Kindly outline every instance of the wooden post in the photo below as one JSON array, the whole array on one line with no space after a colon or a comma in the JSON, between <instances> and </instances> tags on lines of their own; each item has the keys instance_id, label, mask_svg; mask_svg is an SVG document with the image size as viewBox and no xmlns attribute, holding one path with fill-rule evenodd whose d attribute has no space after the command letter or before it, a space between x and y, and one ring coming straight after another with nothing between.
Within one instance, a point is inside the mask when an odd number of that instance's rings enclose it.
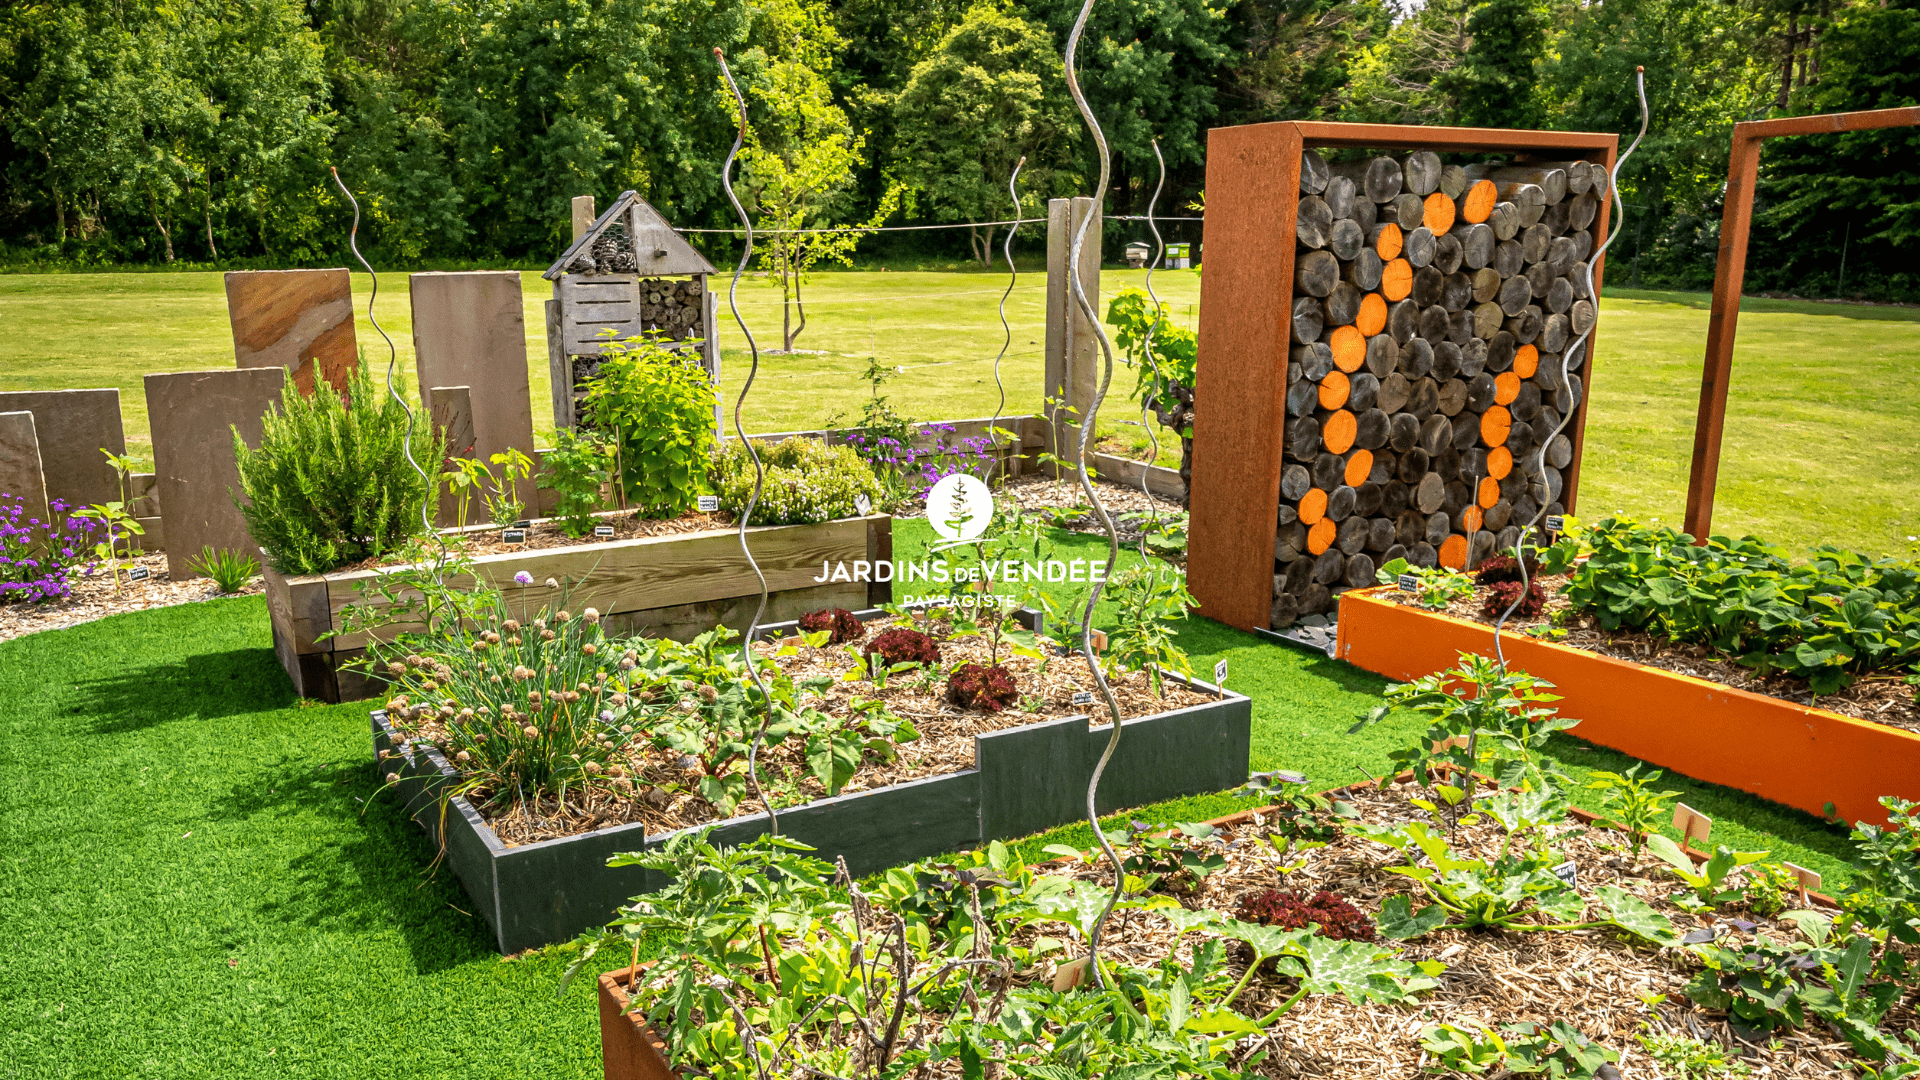
<instances>
[{"instance_id":1,"label":"wooden post","mask_svg":"<svg viewBox=\"0 0 1920 1080\"><path fill-rule=\"evenodd\" d=\"M595 208L595 197L591 195L573 196L571 204L572 239L577 240L586 233L596 219Z\"/></svg>"},{"instance_id":2,"label":"wooden post","mask_svg":"<svg viewBox=\"0 0 1920 1080\"><path fill-rule=\"evenodd\" d=\"M1048 219L1048 288L1045 341L1045 395L1061 404L1048 410L1052 451L1059 456L1071 458L1078 446L1079 420L1090 408L1097 388L1102 358L1094 328L1080 309L1069 285L1068 260L1074 230L1091 215L1078 269L1084 293L1099 312L1099 280L1102 220L1100 206L1096 198L1050 199Z\"/></svg>"},{"instance_id":3,"label":"wooden post","mask_svg":"<svg viewBox=\"0 0 1920 1080\"><path fill-rule=\"evenodd\" d=\"M1748 244L1758 160L1763 139L1920 125L1920 107L1902 108L1788 118L1735 124L1733 133L1709 328L1704 362L1684 527L1702 545L1710 536L1712 510L1724 424L1728 386Z\"/></svg>"}]
</instances>

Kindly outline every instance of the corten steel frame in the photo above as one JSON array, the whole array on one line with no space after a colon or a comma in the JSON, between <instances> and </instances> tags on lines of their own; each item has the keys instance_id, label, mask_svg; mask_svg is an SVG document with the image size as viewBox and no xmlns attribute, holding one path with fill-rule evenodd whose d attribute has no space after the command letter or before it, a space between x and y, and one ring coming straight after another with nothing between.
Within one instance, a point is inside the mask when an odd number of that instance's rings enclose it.
<instances>
[{"instance_id":1,"label":"corten steel frame","mask_svg":"<svg viewBox=\"0 0 1920 1080\"><path fill-rule=\"evenodd\" d=\"M1308 148L1509 152L1518 159L1587 160L1611 170L1619 141L1614 134L1294 121L1212 129L1207 147L1207 212L1203 232L1206 278L1200 308L1194 449L1190 503L1188 585L1202 615L1245 630L1268 627L1272 598L1272 571L1283 451L1301 153ZM1574 509L1587 408L1581 407L1570 427L1575 456L1565 474L1562 502ZM1600 238L1606 237L1612 196L1603 200L1595 223ZM1584 399L1591 400L1594 347L1588 338ZM1598 299L1602 266L1595 262L1593 291Z\"/></svg>"},{"instance_id":2,"label":"corten steel frame","mask_svg":"<svg viewBox=\"0 0 1920 1080\"><path fill-rule=\"evenodd\" d=\"M1698 412L1685 516L1685 531L1704 544L1709 537L1741 293L1744 276L1761 144L1765 139L1920 125L1920 107L1901 108L1795 117L1739 123L1734 126Z\"/></svg>"}]
</instances>

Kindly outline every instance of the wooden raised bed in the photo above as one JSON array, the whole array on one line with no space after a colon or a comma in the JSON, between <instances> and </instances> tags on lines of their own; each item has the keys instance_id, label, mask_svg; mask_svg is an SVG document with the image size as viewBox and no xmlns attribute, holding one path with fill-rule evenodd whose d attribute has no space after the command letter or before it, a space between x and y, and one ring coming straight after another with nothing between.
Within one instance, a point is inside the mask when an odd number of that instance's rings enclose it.
<instances>
[{"instance_id":1,"label":"wooden raised bed","mask_svg":"<svg viewBox=\"0 0 1920 1080\"><path fill-rule=\"evenodd\" d=\"M1920 735L1813 707L1510 632L1501 633L1501 647L1508 664L1553 682L1561 714L1581 720L1576 736L1703 781L1731 787L1822 817L1829 801L1844 821L1886 822L1880 796L1920 799ZM1341 596L1335 656L1357 666L1399 681L1410 681L1454 666L1461 651L1495 656L1492 627L1382 599L1378 588L1348 592Z\"/></svg>"},{"instance_id":2,"label":"wooden raised bed","mask_svg":"<svg viewBox=\"0 0 1920 1080\"><path fill-rule=\"evenodd\" d=\"M646 537L480 556L473 560L477 574L515 603L524 595L530 609L542 605L548 577L572 582L571 603L599 608L611 634L647 632L683 640L719 624L746 625L758 601L759 583L741 554L737 533L732 528L658 537ZM890 582L815 583L823 562L871 563L892 558L891 516L876 514L809 525L758 527L750 530L751 546L771 591L764 621L791 619L820 607L864 608L891 601ZM295 577L264 573L276 653L299 694L332 702L365 698L378 691L362 673L343 666L364 654L366 635L344 635L319 641L321 635L338 629L341 608L366 601L355 587L396 567ZM513 576L524 569L534 577L533 586L516 586ZM456 577L448 582L455 588L472 588L473 581ZM396 625L383 631L383 636L403 630Z\"/></svg>"},{"instance_id":3,"label":"wooden raised bed","mask_svg":"<svg viewBox=\"0 0 1920 1080\"><path fill-rule=\"evenodd\" d=\"M1092 727L1087 716L1069 716L975 736L975 768L814 801L778 811L782 834L815 847L820 858L843 856L856 876L997 840L1031 835L1084 817L1086 783L1111 731ZM400 772L399 793L410 814L444 847L446 860L494 933L502 954L561 941L610 920L621 903L666 884L659 876L636 867L608 868L611 855L663 845L674 833L647 833L642 822L508 848L465 798L438 799L437 788L458 775L435 750L405 749L381 711L371 717L376 768ZM1103 813L1244 784L1249 770L1251 702L1244 696L1195 681L1190 686L1220 696L1208 702L1124 721L1121 742L1102 779L1099 807ZM764 813L709 823L715 844L742 845L767 831Z\"/></svg>"}]
</instances>

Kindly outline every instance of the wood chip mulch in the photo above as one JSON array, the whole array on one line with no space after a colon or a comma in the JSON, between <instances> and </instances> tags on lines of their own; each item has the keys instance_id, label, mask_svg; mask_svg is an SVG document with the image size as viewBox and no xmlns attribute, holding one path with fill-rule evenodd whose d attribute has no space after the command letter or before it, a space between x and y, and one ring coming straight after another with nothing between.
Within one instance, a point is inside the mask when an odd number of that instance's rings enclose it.
<instances>
[{"instance_id":1,"label":"wood chip mulch","mask_svg":"<svg viewBox=\"0 0 1920 1080\"><path fill-rule=\"evenodd\" d=\"M223 596L248 595L264 591L257 577L238 594L223 594L208 577L177 581L170 578L164 553L144 554L132 560L134 567L146 569L150 576L141 581L130 581L122 571L117 594L110 576L103 569L89 576L74 575L70 598L42 603L0 603L0 642L38 632L65 628L118 614L207 600Z\"/></svg>"},{"instance_id":2,"label":"wood chip mulch","mask_svg":"<svg viewBox=\"0 0 1920 1080\"><path fill-rule=\"evenodd\" d=\"M912 673L896 676L880 691L866 680L840 681L805 702L831 715L843 712L852 696L883 700L894 714L911 722L921 738L899 746L898 757L889 763L871 754L841 793L848 794L973 768L976 735L1076 715L1089 715L1094 729L1108 725L1106 710L1085 660L1077 654L1040 659L1013 655L1003 646L998 660L1013 674L1023 698L1017 707L996 713L966 710L946 700L944 672L964 662L989 663L989 645L977 638L943 640L941 677L932 679ZM598 794L586 804L571 796L564 812L553 800L488 817L488 823L509 847L616 825L642 821L649 836L720 820L717 810L696 792L701 773L673 753L646 746L626 760L640 788L631 799ZM806 771L803 740L794 738L761 754L760 771L778 806L793 806L827 796L825 788ZM1166 680L1157 699L1144 673L1129 672L1111 683L1125 720L1212 701L1215 696ZM838 678L857 664L844 645L814 648L803 645L779 663L797 681L820 675ZM733 811L736 816L762 812L763 804L750 796ZM1073 704L1075 692L1093 693L1093 703ZM892 624L869 623L869 636Z\"/></svg>"},{"instance_id":3,"label":"wood chip mulch","mask_svg":"<svg viewBox=\"0 0 1920 1080\"><path fill-rule=\"evenodd\" d=\"M1825 1078L1847 1075L1848 1045L1822 1025L1773 1033L1756 1045L1733 1033L1725 1015L1695 1009L1681 991L1701 966L1685 949L1660 950L1607 930L1517 932L1454 928L1398 945L1408 961L1436 960L1448 965L1439 987L1402 1006L1356 1005L1336 995L1311 995L1280 1019L1263 1041L1272 1055L1255 1070L1258 1075L1284 1078L1413 1077L1429 1064L1420 1046L1420 1031L1434 1023L1487 1027L1505 1023L1570 1021L1589 1037L1619 1053L1622 1076L1666 1076L1648 1057L1636 1035L1671 1033L1717 1043L1742 1059L1756 1077ZM1199 843L1216 847L1228 862L1180 900L1185 907L1233 913L1246 895L1268 889L1337 893L1373 919L1388 896L1409 892L1409 880L1386 869L1407 863L1402 852L1347 834L1325 846L1281 857L1265 838L1270 829L1250 823ZM1680 882L1652 857L1630 858L1623 834L1570 820L1554 829L1556 850L1576 864L1577 889L1589 895L1598 885L1615 884L1669 917L1681 933L1712 927L1735 941L1752 939L1725 920L1749 919L1774 941L1795 940L1794 925L1733 907L1695 917L1668 902ZM1153 966L1175 937L1167 921L1149 911L1117 910L1103 936L1103 951L1132 965ZM1373 824L1431 819L1407 801L1411 785L1383 791L1364 789L1351 797L1364 820ZM1485 859L1497 855L1504 833L1488 819L1447 836L1455 853ZM1298 984L1292 979L1262 974L1250 987L1242 1010L1256 1016L1286 1000ZM1906 1001L1885 1018L1882 1029L1900 1031L1920 1023L1913 1001ZM1079 865L1056 871L1111 887L1110 870ZM1190 940L1178 946L1182 962L1189 960ZM1298 860L1305 864L1289 873L1281 868ZM1038 932L1059 935L1057 924ZM1589 915L1605 915L1596 902Z\"/></svg>"},{"instance_id":4,"label":"wood chip mulch","mask_svg":"<svg viewBox=\"0 0 1920 1080\"><path fill-rule=\"evenodd\" d=\"M1078 514L1064 517L1058 524L1069 531L1104 535L1104 531L1077 479L1060 480L1044 476L1034 475L1009 479L1001 490L1027 512L1052 509L1079 510ZM1178 500L1161 495L1145 493L1138 487L1095 478L1094 485L1102 503L1113 518L1122 544L1137 543L1144 528L1151 524L1150 520L1122 520L1123 516L1157 509L1161 514L1179 513L1185 509ZM916 504L894 510L897 518L924 517L924 507Z\"/></svg>"},{"instance_id":5,"label":"wood chip mulch","mask_svg":"<svg viewBox=\"0 0 1920 1080\"><path fill-rule=\"evenodd\" d=\"M1920 703L1901 673L1859 679L1835 694L1815 696L1804 680L1779 673L1763 677L1702 645L1676 642L1654 634L1604 630L1592 616L1573 612L1569 601L1559 593L1566 576L1541 577L1541 587L1548 597L1546 609L1538 618L1509 618L1504 629L1518 634L1535 627L1554 627L1556 614L1567 633L1556 643L1723 684L1729 687L1831 711L1849 717L1920 733ZM1481 612L1488 590L1477 587L1471 596L1452 601L1443 614L1492 627L1496 620ZM1373 594L1407 606L1417 606L1412 595L1389 589Z\"/></svg>"}]
</instances>

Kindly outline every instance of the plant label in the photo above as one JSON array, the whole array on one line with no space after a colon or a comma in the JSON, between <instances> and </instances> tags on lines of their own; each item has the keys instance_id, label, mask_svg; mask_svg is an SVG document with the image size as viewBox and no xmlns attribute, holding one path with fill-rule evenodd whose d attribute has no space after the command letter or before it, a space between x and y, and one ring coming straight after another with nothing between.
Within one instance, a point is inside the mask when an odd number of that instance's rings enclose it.
<instances>
[{"instance_id":1,"label":"plant label","mask_svg":"<svg viewBox=\"0 0 1920 1080\"><path fill-rule=\"evenodd\" d=\"M1063 992L1073 989L1086 979L1088 960L1084 958L1057 966L1051 985L1054 992Z\"/></svg>"},{"instance_id":2,"label":"plant label","mask_svg":"<svg viewBox=\"0 0 1920 1080\"><path fill-rule=\"evenodd\" d=\"M615 530L613 526L609 525L602 525L594 527L594 537L602 539L612 539L615 534Z\"/></svg>"},{"instance_id":3,"label":"plant label","mask_svg":"<svg viewBox=\"0 0 1920 1080\"><path fill-rule=\"evenodd\" d=\"M527 531L521 528L503 530L502 535L502 542L509 544L525 543L527 539Z\"/></svg>"},{"instance_id":4,"label":"plant label","mask_svg":"<svg viewBox=\"0 0 1920 1080\"><path fill-rule=\"evenodd\" d=\"M1216 663L1213 673L1216 686L1223 686L1228 677L1228 662L1225 658Z\"/></svg>"},{"instance_id":5,"label":"plant label","mask_svg":"<svg viewBox=\"0 0 1920 1080\"><path fill-rule=\"evenodd\" d=\"M1577 888L1577 864L1570 860L1552 868L1553 873L1568 886Z\"/></svg>"},{"instance_id":6,"label":"plant label","mask_svg":"<svg viewBox=\"0 0 1920 1080\"><path fill-rule=\"evenodd\" d=\"M1782 862L1782 866L1795 875L1799 886L1800 900L1803 907L1809 906L1809 892L1818 890L1822 883L1822 876L1818 873L1788 862Z\"/></svg>"},{"instance_id":7,"label":"plant label","mask_svg":"<svg viewBox=\"0 0 1920 1080\"><path fill-rule=\"evenodd\" d=\"M1090 633L1092 648L1098 652L1104 652L1108 646L1108 637L1104 631L1096 630L1092 630Z\"/></svg>"},{"instance_id":8,"label":"plant label","mask_svg":"<svg viewBox=\"0 0 1920 1080\"><path fill-rule=\"evenodd\" d=\"M1090 691L1075 691L1072 696L1071 703L1074 705L1081 705L1090 704L1094 698Z\"/></svg>"},{"instance_id":9,"label":"plant label","mask_svg":"<svg viewBox=\"0 0 1920 1080\"><path fill-rule=\"evenodd\" d=\"M870 497L864 493L860 493L855 496L854 505L856 513L860 516L866 516L872 512L872 502Z\"/></svg>"},{"instance_id":10,"label":"plant label","mask_svg":"<svg viewBox=\"0 0 1920 1080\"><path fill-rule=\"evenodd\" d=\"M1558 514L1547 514L1547 532L1552 533L1562 533L1567 531L1567 519L1562 517Z\"/></svg>"},{"instance_id":11,"label":"plant label","mask_svg":"<svg viewBox=\"0 0 1920 1080\"><path fill-rule=\"evenodd\" d=\"M150 570L143 567L136 567L129 570L128 575L130 581L136 581L147 580L151 575Z\"/></svg>"},{"instance_id":12,"label":"plant label","mask_svg":"<svg viewBox=\"0 0 1920 1080\"><path fill-rule=\"evenodd\" d=\"M1418 587L1418 577L1412 574L1401 574L1397 580L1397 587L1400 591L1410 593L1417 591Z\"/></svg>"},{"instance_id":13,"label":"plant label","mask_svg":"<svg viewBox=\"0 0 1920 1080\"><path fill-rule=\"evenodd\" d=\"M1696 839L1704 844L1709 838L1713 820L1683 803L1676 803L1673 821L1673 827L1682 833L1683 842Z\"/></svg>"},{"instance_id":14,"label":"plant label","mask_svg":"<svg viewBox=\"0 0 1920 1080\"><path fill-rule=\"evenodd\" d=\"M520 529L528 529L531 525L530 519L524 519L514 522L513 527Z\"/></svg>"},{"instance_id":15,"label":"plant label","mask_svg":"<svg viewBox=\"0 0 1920 1080\"><path fill-rule=\"evenodd\" d=\"M697 501L698 512L710 514L719 511L719 498L714 495L700 495Z\"/></svg>"}]
</instances>

